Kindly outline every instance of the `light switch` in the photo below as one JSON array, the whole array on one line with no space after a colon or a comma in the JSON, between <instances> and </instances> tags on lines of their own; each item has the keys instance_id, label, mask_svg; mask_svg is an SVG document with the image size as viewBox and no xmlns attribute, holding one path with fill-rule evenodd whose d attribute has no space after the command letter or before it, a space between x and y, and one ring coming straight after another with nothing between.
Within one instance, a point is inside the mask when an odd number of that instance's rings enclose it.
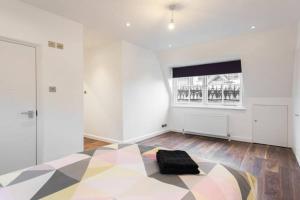
<instances>
[{"instance_id":1,"label":"light switch","mask_svg":"<svg viewBox=\"0 0 300 200\"><path fill-rule=\"evenodd\" d=\"M50 86L49 89L50 94L51 93L55 93L56 91L56 87L54 86Z\"/></svg>"}]
</instances>

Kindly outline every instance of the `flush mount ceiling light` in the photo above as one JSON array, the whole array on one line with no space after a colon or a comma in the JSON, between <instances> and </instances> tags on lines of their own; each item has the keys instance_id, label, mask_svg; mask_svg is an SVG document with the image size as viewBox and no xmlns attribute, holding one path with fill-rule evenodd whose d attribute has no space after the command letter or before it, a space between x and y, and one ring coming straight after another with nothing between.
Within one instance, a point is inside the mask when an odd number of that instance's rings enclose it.
<instances>
[{"instance_id":1,"label":"flush mount ceiling light","mask_svg":"<svg viewBox=\"0 0 300 200\"><path fill-rule=\"evenodd\" d=\"M126 27L130 27L131 25L131 23L130 22L126 22Z\"/></svg>"},{"instance_id":2,"label":"flush mount ceiling light","mask_svg":"<svg viewBox=\"0 0 300 200\"><path fill-rule=\"evenodd\" d=\"M252 30L256 29L256 26L253 25L249 28Z\"/></svg>"},{"instance_id":3,"label":"flush mount ceiling light","mask_svg":"<svg viewBox=\"0 0 300 200\"><path fill-rule=\"evenodd\" d=\"M168 29L170 30L174 30L175 28L174 13L175 8L176 10L176 4L173 4L169 6L169 10L171 11L171 17L168 25Z\"/></svg>"}]
</instances>

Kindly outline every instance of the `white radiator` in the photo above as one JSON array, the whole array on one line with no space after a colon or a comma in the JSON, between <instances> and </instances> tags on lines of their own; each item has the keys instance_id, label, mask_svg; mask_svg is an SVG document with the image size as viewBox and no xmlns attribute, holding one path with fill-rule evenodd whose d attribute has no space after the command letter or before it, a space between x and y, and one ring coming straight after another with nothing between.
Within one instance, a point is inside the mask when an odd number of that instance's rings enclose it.
<instances>
[{"instance_id":1,"label":"white radiator","mask_svg":"<svg viewBox=\"0 0 300 200\"><path fill-rule=\"evenodd\" d=\"M184 117L184 132L188 133L199 134L215 136L224 137L229 137L228 132L228 116L226 115L220 115L200 114L185 114Z\"/></svg>"}]
</instances>

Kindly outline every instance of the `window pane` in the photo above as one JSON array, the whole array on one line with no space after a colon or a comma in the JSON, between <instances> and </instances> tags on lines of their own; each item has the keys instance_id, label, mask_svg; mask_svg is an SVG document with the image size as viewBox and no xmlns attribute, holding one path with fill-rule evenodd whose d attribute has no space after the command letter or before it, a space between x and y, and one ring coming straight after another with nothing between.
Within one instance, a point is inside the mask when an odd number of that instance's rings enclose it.
<instances>
[{"instance_id":1,"label":"window pane","mask_svg":"<svg viewBox=\"0 0 300 200\"><path fill-rule=\"evenodd\" d=\"M227 79L224 82L224 92L223 90L224 98L224 103L235 104L240 102L240 85L241 87L240 75L238 74L227 74L223 76Z\"/></svg>"},{"instance_id":2,"label":"window pane","mask_svg":"<svg viewBox=\"0 0 300 200\"><path fill-rule=\"evenodd\" d=\"M217 103L232 104L236 104L240 102L240 91L241 85L240 74L235 73L235 74L214 75L208 76L208 102L211 103Z\"/></svg>"},{"instance_id":3,"label":"window pane","mask_svg":"<svg viewBox=\"0 0 300 200\"><path fill-rule=\"evenodd\" d=\"M222 94L223 86L223 80L222 75L209 75L211 76L207 76L207 81L208 89L207 87L208 93L207 91L208 99L208 103L222 103L222 99L223 93Z\"/></svg>"},{"instance_id":4,"label":"window pane","mask_svg":"<svg viewBox=\"0 0 300 200\"><path fill-rule=\"evenodd\" d=\"M178 78L174 81L176 81L177 89L176 87L177 93L176 91L177 96L176 98L177 102L181 103L182 102L188 102L189 100L189 78Z\"/></svg>"},{"instance_id":5,"label":"window pane","mask_svg":"<svg viewBox=\"0 0 300 200\"><path fill-rule=\"evenodd\" d=\"M204 79L205 81L204 77L190 77L190 102L193 102L198 103L203 101L203 95Z\"/></svg>"}]
</instances>

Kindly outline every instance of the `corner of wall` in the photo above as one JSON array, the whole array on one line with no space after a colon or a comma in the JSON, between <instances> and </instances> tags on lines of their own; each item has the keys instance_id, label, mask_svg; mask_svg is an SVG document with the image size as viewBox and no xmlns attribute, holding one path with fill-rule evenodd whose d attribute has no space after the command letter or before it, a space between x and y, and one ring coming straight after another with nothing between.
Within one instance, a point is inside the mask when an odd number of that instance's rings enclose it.
<instances>
[{"instance_id":1,"label":"corner of wall","mask_svg":"<svg viewBox=\"0 0 300 200\"><path fill-rule=\"evenodd\" d=\"M293 111L292 115L294 116L293 125L293 139L294 143L293 146L293 150L299 165L300 165L300 140L299 136L300 132L299 133L300 128L300 124L299 117L295 116L299 113L300 104L299 106L299 93L300 73L299 63L300 55L300 21L298 24L297 43L295 57L294 71L294 75L293 80L294 78L293 85Z\"/></svg>"},{"instance_id":2,"label":"corner of wall","mask_svg":"<svg viewBox=\"0 0 300 200\"><path fill-rule=\"evenodd\" d=\"M297 34L298 38L297 43L297 49L300 49L300 22L299 20L298 26L298 30Z\"/></svg>"},{"instance_id":3,"label":"corner of wall","mask_svg":"<svg viewBox=\"0 0 300 200\"><path fill-rule=\"evenodd\" d=\"M102 46L95 47L87 51L85 73L85 87L87 91L84 103L85 111L85 132L89 136L106 141L113 142L118 142L122 140L122 96L121 94L122 86L121 61L122 43L119 39Z\"/></svg>"},{"instance_id":4,"label":"corner of wall","mask_svg":"<svg viewBox=\"0 0 300 200\"><path fill-rule=\"evenodd\" d=\"M299 147L298 149L295 145L292 149L293 151L299 166L300 166L300 152Z\"/></svg>"}]
</instances>

